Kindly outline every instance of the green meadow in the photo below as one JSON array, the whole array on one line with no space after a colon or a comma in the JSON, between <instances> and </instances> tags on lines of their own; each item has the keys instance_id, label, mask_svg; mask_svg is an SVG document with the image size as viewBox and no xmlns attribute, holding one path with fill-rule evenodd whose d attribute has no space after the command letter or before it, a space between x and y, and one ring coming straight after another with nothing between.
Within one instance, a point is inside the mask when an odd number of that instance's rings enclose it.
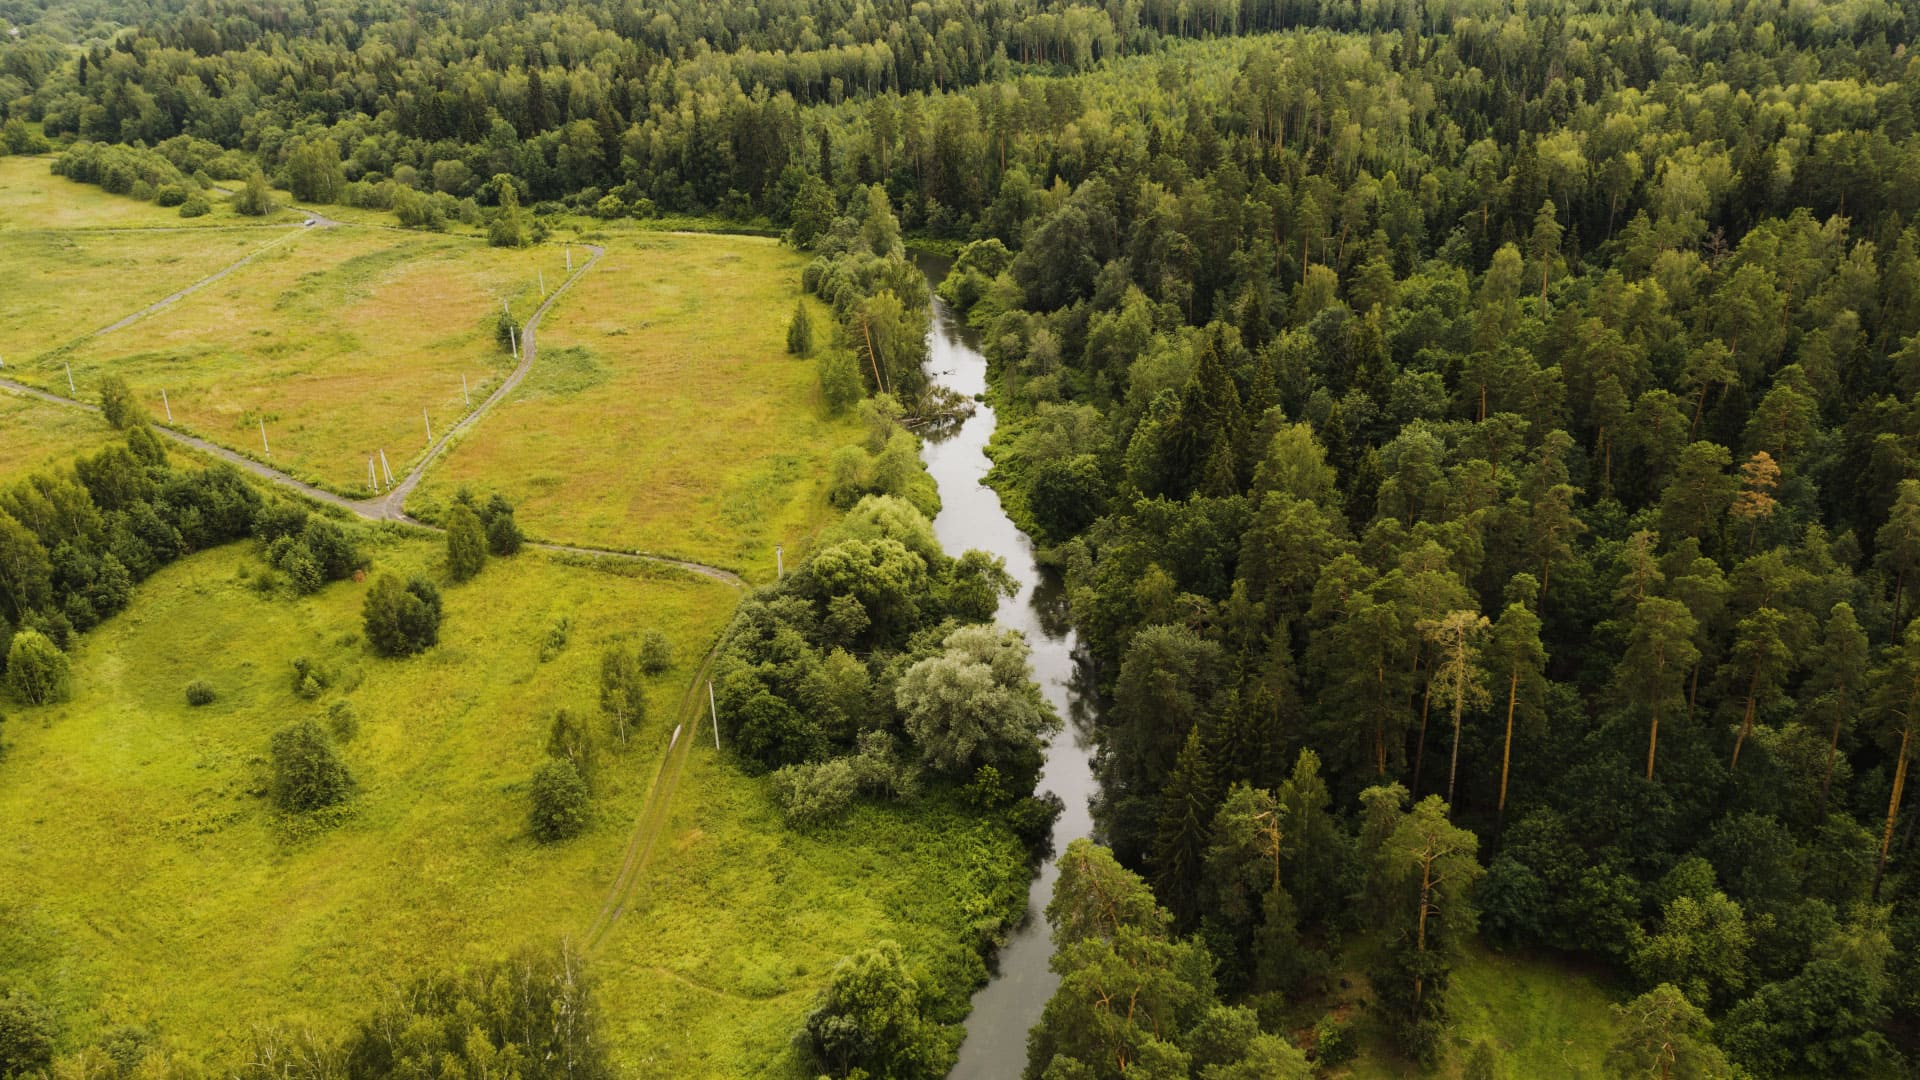
<instances>
[{"instance_id":1,"label":"green meadow","mask_svg":"<svg viewBox=\"0 0 1920 1080\"><path fill-rule=\"evenodd\" d=\"M517 503L523 528L546 539L671 554L734 568L754 580L772 580L776 543L792 556L833 515L825 497L825 461L832 450L859 437L853 420L828 418L820 401L815 363L785 353L785 331L798 297L802 257L766 238L621 232L606 239L607 253L557 304L540 326L535 370L474 437L467 438L433 469L414 496L415 511L431 516L462 486L501 490ZM815 325L829 325L822 308Z\"/></svg>"},{"instance_id":2,"label":"green meadow","mask_svg":"<svg viewBox=\"0 0 1920 1080\"><path fill-rule=\"evenodd\" d=\"M0 389L0 488L32 473L59 466L117 440L119 436L96 414L49 403Z\"/></svg>"}]
</instances>

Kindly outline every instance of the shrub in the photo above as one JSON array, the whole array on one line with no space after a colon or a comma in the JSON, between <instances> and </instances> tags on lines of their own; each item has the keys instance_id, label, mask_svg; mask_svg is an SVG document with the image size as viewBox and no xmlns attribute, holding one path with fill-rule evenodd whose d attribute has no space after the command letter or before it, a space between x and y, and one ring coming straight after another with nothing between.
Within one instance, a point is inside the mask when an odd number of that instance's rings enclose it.
<instances>
[{"instance_id":1,"label":"shrub","mask_svg":"<svg viewBox=\"0 0 1920 1080\"><path fill-rule=\"evenodd\" d=\"M403 584L393 573L382 573L373 582L363 606L363 618L368 642L379 655L399 657L417 654L437 643L438 629L442 614L440 597L437 588L423 578L416 577Z\"/></svg>"},{"instance_id":2,"label":"shrub","mask_svg":"<svg viewBox=\"0 0 1920 1080\"><path fill-rule=\"evenodd\" d=\"M49 1011L38 1003L14 991L0 999L0 1076L9 1077L37 1076L52 1063L54 1046L53 1018Z\"/></svg>"},{"instance_id":3,"label":"shrub","mask_svg":"<svg viewBox=\"0 0 1920 1080\"><path fill-rule=\"evenodd\" d=\"M524 536L517 525L512 504L496 492L480 511L486 532L488 549L491 554L499 556L509 556L517 553L524 541Z\"/></svg>"},{"instance_id":4,"label":"shrub","mask_svg":"<svg viewBox=\"0 0 1920 1080\"><path fill-rule=\"evenodd\" d=\"M194 680L185 687L185 695L187 703L193 707L200 707L210 704L216 700L217 694L211 685L202 680Z\"/></svg>"},{"instance_id":5,"label":"shrub","mask_svg":"<svg viewBox=\"0 0 1920 1080\"><path fill-rule=\"evenodd\" d=\"M530 822L533 835L544 844L577 836L589 822L589 802L586 786L575 766L565 758L549 758L536 772L531 781L532 805Z\"/></svg>"},{"instance_id":6,"label":"shrub","mask_svg":"<svg viewBox=\"0 0 1920 1080\"><path fill-rule=\"evenodd\" d=\"M179 207L179 213L182 218L197 218L211 213L211 204L205 196L199 193L193 193L188 195Z\"/></svg>"},{"instance_id":7,"label":"shrub","mask_svg":"<svg viewBox=\"0 0 1920 1080\"><path fill-rule=\"evenodd\" d=\"M563 651L570 637L571 623L569 617L563 615L557 618L544 633L539 656L541 663L549 662Z\"/></svg>"},{"instance_id":8,"label":"shrub","mask_svg":"<svg viewBox=\"0 0 1920 1080\"><path fill-rule=\"evenodd\" d=\"M818 763L789 765L776 770L769 776L770 791L788 823L802 829L836 818L850 806L858 790L854 761L847 758L837 758Z\"/></svg>"},{"instance_id":9,"label":"shrub","mask_svg":"<svg viewBox=\"0 0 1920 1080\"><path fill-rule=\"evenodd\" d=\"M829 349L819 362L819 379L823 398L830 412L835 415L841 414L861 400L865 390L858 364L849 350Z\"/></svg>"},{"instance_id":10,"label":"shrub","mask_svg":"<svg viewBox=\"0 0 1920 1080\"><path fill-rule=\"evenodd\" d=\"M657 629L649 629L643 636L639 651L639 662L642 669L647 675L658 676L668 671L674 663L674 654L671 642L663 632Z\"/></svg>"},{"instance_id":11,"label":"shrub","mask_svg":"<svg viewBox=\"0 0 1920 1080\"><path fill-rule=\"evenodd\" d=\"M67 700L71 693L71 679L68 658L48 637L34 629L23 629L13 636L7 656L5 673L6 687L19 699L29 705L43 705Z\"/></svg>"},{"instance_id":12,"label":"shrub","mask_svg":"<svg viewBox=\"0 0 1920 1080\"><path fill-rule=\"evenodd\" d=\"M352 704L343 700L333 702L329 707L327 715L330 729L335 739L340 742L351 741L358 733L358 715Z\"/></svg>"},{"instance_id":13,"label":"shrub","mask_svg":"<svg viewBox=\"0 0 1920 1080\"><path fill-rule=\"evenodd\" d=\"M789 325L787 337L787 350L790 354L803 358L810 358L814 351L814 334L811 319L804 302L800 300L797 304Z\"/></svg>"},{"instance_id":14,"label":"shrub","mask_svg":"<svg viewBox=\"0 0 1920 1080\"><path fill-rule=\"evenodd\" d=\"M116 374L110 374L102 378L99 389L102 413L110 425L116 429L123 430L140 423L144 420L143 412L124 378Z\"/></svg>"},{"instance_id":15,"label":"shrub","mask_svg":"<svg viewBox=\"0 0 1920 1080\"><path fill-rule=\"evenodd\" d=\"M339 758L326 732L312 719L302 719L286 725L273 735L271 743L271 795L275 804L284 811L297 813L315 810L343 802L351 792L353 782L344 764Z\"/></svg>"},{"instance_id":16,"label":"shrub","mask_svg":"<svg viewBox=\"0 0 1920 1080\"><path fill-rule=\"evenodd\" d=\"M456 581L466 581L474 577L483 569L488 552L487 538L479 517L469 504L457 502L447 516L447 545L449 574Z\"/></svg>"},{"instance_id":17,"label":"shrub","mask_svg":"<svg viewBox=\"0 0 1920 1080\"><path fill-rule=\"evenodd\" d=\"M645 719L646 702L639 659L633 652L623 647L615 646L603 653L600 680L600 705L615 736L624 746L631 733Z\"/></svg>"},{"instance_id":18,"label":"shrub","mask_svg":"<svg viewBox=\"0 0 1920 1080\"><path fill-rule=\"evenodd\" d=\"M297 696L307 700L316 700L331 684L331 677L329 673L306 657L298 657L292 663L292 689Z\"/></svg>"},{"instance_id":19,"label":"shrub","mask_svg":"<svg viewBox=\"0 0 1920 1080\"><path fill-rule=\"evenodd\" d=\"M188 192L184 186L177 184L169 184L160 188L156 194L155 199L156 204L162 207L176 207L184 205L188 198Z\"/></svg>"},{"instance_id":20,"label":"shrub","mask_svg":"<svg viewBox=\"0 0 1920 1080\"><path fill-rule=\"evenodd\" d=\"M1335 1068L1352 1060L1356 1055L1358 1048L1352 1037L1349 1024L1329 1014L1322 1018L1314 1027L1314 1063L1323 1071Z\"/></svg>"},{"instance_id":21,"label":"shrub","mask_svg":"<svg viewBox=\"0 0 1920 1080\"><path fill-rule=\"evenodd\" d=\"M231 202L236 212L249 216L265 216L274 212L278 207L264 175L256 171L250 176L242 187L232 195Z\"/></svg>"}]
</instances>

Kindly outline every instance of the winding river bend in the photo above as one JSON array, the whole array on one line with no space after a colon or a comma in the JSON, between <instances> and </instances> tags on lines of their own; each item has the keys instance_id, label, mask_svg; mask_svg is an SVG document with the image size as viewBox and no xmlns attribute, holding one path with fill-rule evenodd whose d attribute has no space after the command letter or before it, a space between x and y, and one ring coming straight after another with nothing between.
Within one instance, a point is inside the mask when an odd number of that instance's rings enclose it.
<instances>
[{"instance_id":1,"label":"winding river bend","mask_svg":"<svg viewBox=\"0 0 1920 1080\"><path fill-rule=\"evenodd\" d=\"M1056 856L1071 840L1092 834L1089 800L1095 790L1087 713L1076 674L1078 641L1070 627L1059 582L1036 565L1033 542L1004 514L997 494L982 483L991 463L983 451L997 424L993 410L983 404L958 427L923 440L922 458L939 487L943 507L932 524L938 539L949 554L975 548L1001 557L1020 587L1017 595L1000 603L997 623L1023 632L1030 644L1036 679L1065 724L1046 748L1039 790L1055 792L1066 805L1053 830L1054 850L1029 887L1028 918L998 952L998 972L974 997L959 1058L949 1080L1009 1080L1020 1075L1026 1062L1026 1037L1060 980L1048 968L1053 946L1043 914L1057 876ZM968 328L936 296L931 330L929 370L934 382L971 397L987 390L987 363ZM920 263L935 282L944 274L946 264L928 259Z\"/></svg>"}]
</instances>

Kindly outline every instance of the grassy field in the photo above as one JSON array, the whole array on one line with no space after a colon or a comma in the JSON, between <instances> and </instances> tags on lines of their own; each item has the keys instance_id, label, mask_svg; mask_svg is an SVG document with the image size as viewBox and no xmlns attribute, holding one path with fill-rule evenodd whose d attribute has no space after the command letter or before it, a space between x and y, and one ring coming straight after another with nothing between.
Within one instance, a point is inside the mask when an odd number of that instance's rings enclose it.
<instances>
[{"instance_id":1,"label":"grassy field","mask_svg":"<svg viewBox=\"0 0 1920 1080\"><path fill-rule=\"evenodd\" d=\"M1353 1064L1332 1074L1352 1080L1382 1080L1418 1076L1452 1080L1461 1076L1475 1045L1484 1041L1494 1049L1501 1080L1553 1077L1568 1080L1601 1080L1603 1058L1617 1027L1609 1006L1617 999L1584 969L1577 969L1553 957L1498 952L1479 946L1470 948L1454 972L1451 1003L1453 1013L1445 1056L1438 1068L1430 1072L1418 1069L1392 1050L1384 1033L1361 1014L1353 1028L1363 1052Z\"/></svg>"},{"instance_id":2,"label":"grassy field","mask_svg":"<svg viewBox=\"0 0 1920 1080\"><path fill-rule=\"evenodd\" d=\"M483 426L432 470L416 496L417 505L430 514L461 486L500 488L518 503L522 525L538 536L571 542L662 552L728 566L761 581L773 577L773 545L785 544L790 558L831 514L824 497L824 463L831 450L858 437L853 421L828 419L820 405L814 364L785 354L785 331L799 291L800 256L758 237L614 234L600 264L577 283L542 323L536 370ZM817 332L825 334L829 321L823 309L816 311Z\"/></svg>"},{"instance_id":3,"label":"grassy field","mask_svg":"<svg viewBox=\"0 0 1920 1080\"><path fill-rule=\"evenodd\" d=\"M260 593L256 557L241 544L190 557L142 585L132 606L77 647L72 703L10 712L0 767L0 818L10 825L0 856L0 970L33 988L62 1013L69 1048L113 1023L142 1023L218 1065L254 1024L286 1019L332 1033L415 974L502 955L517 943L584 934L611 886L691 670L733 606L734 589L666 571L636 578L560 564L534 553L492 562L474 583L447 588L442 644L415 660L377 660L357 641L363 584L339 583L306 600ZM838 958L887 936L925 957L952 955L986 892L1018 870L1016 841L945 809L864 807L834 831L802 837L785 830L758 783L697 750L680 790L668 839L629 910L594 957L616 1059L626 1075L672 1077L805 1076L788 1043ZM574 842L543 848L528 837L526 788L556 705L592 711L601 648L650 626L669 633L679 663L652 683L649 723L625 753L602 743L596 825ZM292 828L261 799L268 735L292 717L325 717L333 701L350 702L359 728L341 749L361 788L332 829ZM388 535L371 548L377 566L438 573L440 544ZM314 703L294 695L288 674L297 655L332 671L333 687ZM540 639L563 616L572 623L564 649L542 663ZM214 705L190 710L182 688L197 677L218 689Z\"/></svg>"},{"instance_id":4,"label":"grassy field","mask_svg":"<svg viewBox=\"0 0 1920 1080\"><path fill-rule=\"evenodd\" d=\"M98 186L80 183L51 173L53 155L36 156L0 156L0 229L197 229L211 226L298 221L298 214L284 210L271 219L247 218L234 212L220 193L209 193L212 212L199 218L181 218L177 207L165 207L106 192Z\"/></svg>"},{"instance_id":5,"label":"grassy field","mask_svg":"<svg viewBox=\"0 0 1920 1080\"><path fill-rule=\"evenodd\" d=\"M264 420L274 466L350 494L366 494L367 457L384 447L396 475L427 447L424 412L442 433L512 369L512 355L494 342L494 319L506 301L523 321L540 303L539 278L552 290L565 276L565 253L555 245L506 252L469 240L388 231L344 228L305 230L227 277L134 324L84 342L67 354L29 366L27 378L63 388L62 363L70 363L83 395L109 370L124 375L155 416L161 416L163 389L177 425L211 440L259 456L262 452L260 425Z\"/></svg>"},{"instance_id":6,"label":"grassy field","mask_svg":"<svg viewBox=\"0 0 1920 1080\"><path fill-rule=\"evenodd\" d=\"M190 232L0 230L0 265L20 268L0 297L0 358L11 376L33 378L65 393L66 385L59 359L31 362L144 308L269 244L294 239L287 228L226 228Z\"/></svg>"},{"instance_id":7,"label":"grassy field","mask_svg":"<svg viewBox=\"0 0 1920 1080\"><path fill-rule=\"evenodd\" d=\"M120 435L107 426L98 415L0 391L0 488L44 468L68 462L78 455L91 452L120 439Z\"/></svg>"}]
</instances>

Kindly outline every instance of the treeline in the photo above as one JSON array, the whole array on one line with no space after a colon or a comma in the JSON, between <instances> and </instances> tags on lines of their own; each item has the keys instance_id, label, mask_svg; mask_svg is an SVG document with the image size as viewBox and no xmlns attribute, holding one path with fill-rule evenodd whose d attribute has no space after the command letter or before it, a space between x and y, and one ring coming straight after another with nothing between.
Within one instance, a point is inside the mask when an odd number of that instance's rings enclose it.
<instances>
[{"instance_id":1,"label":"treeline","mask_svg":"<svg viewBox=\"0 0 1920 1080\"><path fill-rule=\"evenodd\" d=\"M1138 168L1108 163L1009 200L1004 232L990 207L940 291L975 324L996 373L998 482L1012 511L1054 550L1101 695L1098 822L1122 864L1146 874L1179 930L1219 944L1221 981L1239 1001L1324 987L1313 944L1338 938L1291 905L1322 873L1279 873L1285 903L1244 898L1236 926L1214 871L1223 816L1278 796L1302 750L1319 756L1336 812L1362 829L1361 792L1399 783L1412 803L1482 838L1470 901L1492 941L1580 952L1612 964L1656 997L1640 1004L1757 1074L1874 1074L1896 1067L1912 1037L1920 986L1892 957L1920 940L1908 868L1914 815L1903 811L1920 645L1913 590L1920 553L1920 418L1911 405L1920 350L1920 240L1896 162L1912 161L1914 69L1904 61L1876 70L1872 47L1761 45L1729 21L1711 83L1671 52L1647 92L1616 84L1633 61L1634 32L1598 35L1602 21L1555 23L1568 64L1524 97L1504 98L1478 72L1435 59L1470 47L1470 32L1398 42L1304 35L1240 50L1232 69L1206 69L1178 127L1147 106ZM1409 1053L1429 1057L1446 1014L1444 952L1375 984ZM1330 96L1262 111L1257 88L1345 70ZM1853 74L1825 83L1782 82L1770 60L1847 56ZM1297 933L1308 947L1262 969L1260 935ZM1484 94L1422 116L1393 102L1446 101L1474 80Z\"/></svg>"}]
</instances>

